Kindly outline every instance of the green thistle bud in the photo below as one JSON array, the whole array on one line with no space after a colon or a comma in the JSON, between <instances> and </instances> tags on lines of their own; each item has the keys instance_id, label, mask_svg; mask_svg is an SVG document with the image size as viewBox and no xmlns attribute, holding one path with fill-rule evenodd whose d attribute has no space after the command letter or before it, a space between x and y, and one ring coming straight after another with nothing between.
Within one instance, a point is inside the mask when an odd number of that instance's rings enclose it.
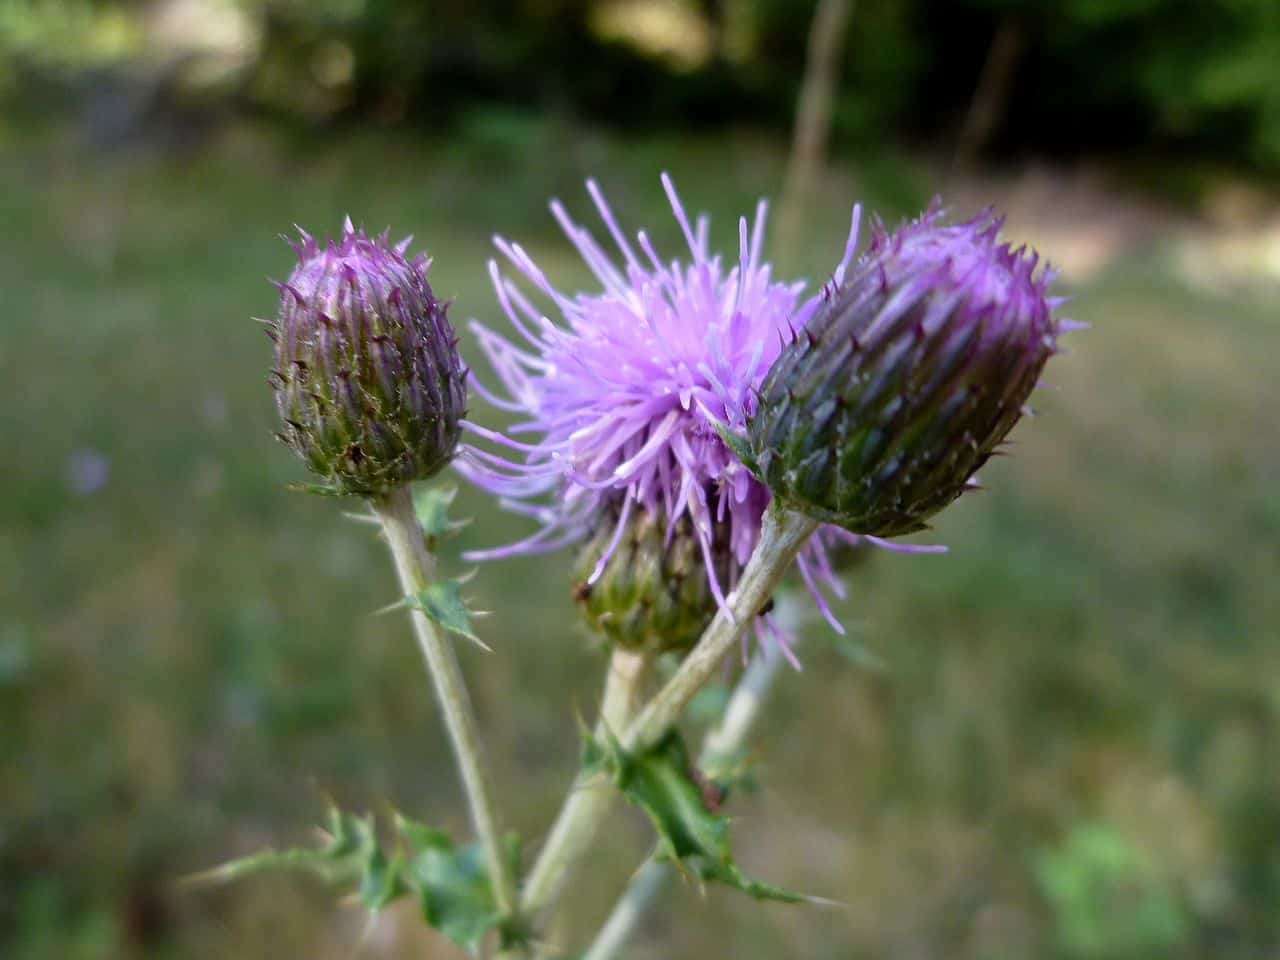
<instances>
[{"instance_id":1,"label":"green thistle bud","mask_svg":"<svg viewBox=\"0 0 1280 960\"><path fill-rule=\"evenodd\" d=\"M925 528L927 519L958 497L1019 418L1064 325L1051 316L1056 302L1045 294L1052 273L1036 270L1037 256L995 242L1001 222L988 216L957 226L941 226L935 212L891 235L878 228L870 249L778 357L764 380L743 453L776 497L794 509L862 535L890 537Z\"/></svg>"},{"instance_id":2,"label":"green thistle bud","mask_svg":"<svg viewBox=\"0 0 1280 960\"><path fill-rule=\"evenodd\" d=\"M266 328L275 344L275 368L270 379L283 425L279 438L338 493L376 496L413 481L432 477L454 457L466 404L466 372L456 351L456 336L427 281L425 256L409 261L404 254L409 240L390 246L385 234L374 239L355 229L347 219L340 242L321 246L305 232L295 246L300 262L282 285L278 318Z\"/></svg>"},{"instance_id":3,"label":"green thistle bud","mask_svg":"<svg viewBox=\"0 0 1280 960\"><path fill-rule=\"evenodd\" d=\"M575 601L590 627L609 641L623 648L659 653L684 651L692 647L716 612L717 603L710 586L700 542L687 515L682 515L668 537L667 523L658 516L640 507L633 509L619 532L616 516L602 525L580 552L573 577ZM727 546L719 546L727 537L715 536L712 549L718 578L723 583L729 572L730 558Z\"/></svg>"}]
</instances>

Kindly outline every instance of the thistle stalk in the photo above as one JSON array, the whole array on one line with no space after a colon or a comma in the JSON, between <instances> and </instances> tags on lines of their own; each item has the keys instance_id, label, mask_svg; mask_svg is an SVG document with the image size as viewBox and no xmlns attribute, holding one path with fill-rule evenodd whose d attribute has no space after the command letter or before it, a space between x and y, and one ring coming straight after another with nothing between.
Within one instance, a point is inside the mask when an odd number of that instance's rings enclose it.
<instances>
[{"instance_id":1,"label":"thistle stalk","mask_svg":"<svg viewBox=\"0 0 1280 960\"><path fill-rule=\"evenodd\" d=\"M553 905L562 891L573 867L587 851L599 825L613 805L617 793L606 774L598 773L593 775L580 775L574 784L525 883L520 904L521 912L533 917ZM597 737L607 732L618 737L638 712L641 692L652 668L652 655L645 651L632 651L619 647L614 650L609 664L596 732Z\"/></svg>"},{"instance_id":2,"label":"thistle stalk","mask_svg":"<svg viewBox=\"0 0 1280 960\"><path fill-rule=\"evenodd\" d=\"M783 658L777 650L761 649L734 688L719 722L706 736L699 759L699 767L709 774L719 765L733 758L745 745L776 677ZM582 960L612 960L631 938L643 917L674 871L672 866L651 856L635 873ZM799 618L795 600L785 591L777 596L775 615L784 629L794 628Z\"/></svg>"},{"instance_id":3,"label":"thistle stalk","mask_svg":"<svg viewBox=\"0 0 1280 960\"><path fill-rule=\"evenodd\" d=\"M701 638L666 685L624 729L613 728L623 749L631 751L655 744L675 723L691 698L707 682L771 595L798 552L817 528L818 522L803 515L771 507L765 513L760 539L736 589L726 599L726 607L719 610ZM609 808L607 783L604 800L575 786L561 811L525 887L521 901L521 911L533 915L553 906L569 869L581 857Z\"/></svg>"},{"instance_id":4,"label":"thistle stalk","mask_svg":"<svg viewBox=\"0 0 1280 960\"><path fill-rule=\"evenodd\" d=\"M515 880L510 863L503 852L489 784L482 761L482 753L476 719L452 644L438 633L434 624L421 610L411 609L410 614L415 633L428 669L462 779L471 820L482 847L496 905L505 918L514 917L517 905ZM428 587L434 578L434 562L415 513L410 488L401 485L382 498L370 498L371 506L380 520L405 594L413 597Z\"/></svg>"},{"instance_id":5,"label":"thistle stalk","mask_svg":"<svg viewBox=\"0 0 1280 960\"><path fill-rule=\"evenodd\" d=\"M652 746L672 728L693 696L713 675L723 660L770 597L794 558L818 527L819 520L772 504L765 512L759 541L737 587L728 597L726 607L719 610L695 647L683 661L677 671L620 738L623 749L633 751Z\"/></svg>"},{"instance_id":6,"label":"thistle stalk","mask_svg":"<svg viewBox=\"0 0 1280 960\"><path fill-rule=\"evenodd\" d=\"M645 913L664 886L673 870L670 865L650 856L638 869L589 948L581 960L611 960L616 957L633 935Z\"/></svg>"}]
</instances>

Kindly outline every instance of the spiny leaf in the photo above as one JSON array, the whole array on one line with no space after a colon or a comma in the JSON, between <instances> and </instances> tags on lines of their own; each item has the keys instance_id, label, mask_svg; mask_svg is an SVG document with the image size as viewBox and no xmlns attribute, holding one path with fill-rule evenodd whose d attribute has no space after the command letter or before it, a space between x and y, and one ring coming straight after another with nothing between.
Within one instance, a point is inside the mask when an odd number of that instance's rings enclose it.
<instances>
[{"instance_id":1,"label":"spiny leaf","mask_svg":"<svg viewBox=\"0 0 1280 960\"><path fill-rule=\"evenodd\" d=\"M335 883L350 876L351 872L348 865L331 860L324 851L301 848L282 850L270 848L219 865L213 868L182 878L182 882L191 885L209 885L227 883L262 872L292 869L309 871L318 875L327 882Z\"/></svg>"},{"instance_id":2,"label":"spiny leaf","mask_svg":"<svg viewBox=\"0 0 1280 960\"><path fill-rule=\"evenodd\" d=\"M321 848L295 848L284 850L267 849L229 862L189 878L191 882L227 882L268 870L292 869L309 871L332 883L355 881L363 888L365 875L380 856L371 817L358 817L331 806L326 815L325 842Z\"/></svg>"},{"instance_id":3,"label":"spiny leaf","mask_svg":"<svg viewBox=\"0 0 1280 960\"><path fill-rule=\"evenodd\" d=\"M267 850L230 862L191 879L195 881L225 882L270 869L301 869L318 874L328 882L350 889L365 908L375 913L406 894L416 896L426 921L463 948L476 952L489 931L496 930L504 948L525 942L526 932L497 909L482 851L478 845L456 847L448 835L395 813L394 820L396 847L389 855L379 845L372 816L357 817L332 806L327 813L323 847L283 850ZM507 853L514 867L519 865L519 843L513 835L507 837Z\"/></svg>"},{"instance_id":4,"label":"spiny leaf","mask_svg":"<svg viewBox=\"0 0 1280 960\"><path fill-rule=\"evenodd\" d=\"M414 496L414 508L429 550L434 553L442 542L451 538L468 525L471 520L452 521L448 515L448 511L457 494L457 487L433 487L416 492Z\"/></svg>"},{"instance_id":5,"label":"spiny leaf","mask_svg":"<svg viewBox=\"0 0 1280 960\"><path fill-rule=\"evenodd\" d=\"M322 852L331 859L339 859L354 854L367 856L378 848L372 816L357 817L331 804L326 815L326 834L330 840Z\"/></svg>"},{"instance_id":6,"label":"spiny leaf","mask_svg":"<svg viewBox=\"0 0 1280 960\"><path fill-rule=\"evenodd\" d=\"M489 652L491 648L478 638L471 626L471 617L482 615L470 611L461 595L461 579L435 581L424 589L378 611L382 613L405 607L420 611L445 630L462 636Z\"/></svg>"},{"instance_id":7,"label":"spiny leaf","mask_svg":"<svg viewBox=\"0 0 1280 960\"><path fill-rule=\"evenodd\" d=\"M448 835L398 815L395 828L412 855L407 865L407 878L417 896L425 919L432 926L461 946L475 952L488 932L499 926L502 916L496 904L482 853L478 845L456 848Z\"/></svg>"},{"instance_id":8,"label":"spiny leaf","mask_svg":"<svg viewBox=\"0 0 1280 960\"><path fill-rule=\"evenodd\" d=\"M583 763L587 772L607 772L627 798L642 808L651 819L658 833L660 854L689 869L702 880L722 882L758 899L798 902L814 899L773 885L754 880L744 875L733 860L728 839L729 821L708 808L702 787L693 778L686 748L678 733L673 731L656 746L644 751L628 753L606 732L602 738L585 737Z\"/></svg>"},{"instance_id":9,"label":"spiny leaf","mask_svg":"<svg viewBox=\"0 0 1280 960\"><path fill-rule=\"evenodd\" d=\"M460 580L452 579L435 582L408 600L410 606L421 611L444 629L467 638L486 650L491 649L476 636L471 626L471 613L461 595Z\"/></svg>"},{"instance_id":10,"label":"spiny leaf","mask_svg":"<svg viewBox=\"0 0 1280 960\"><path fill-rule=\"evenodd\" d=\"M362 904L370 911L376 912L410 891L403 877L404 861L398 852L389 859L381 850L375 848L365 862L364 871L359 884L358 896Z\"/></svg>"}]
</instances>

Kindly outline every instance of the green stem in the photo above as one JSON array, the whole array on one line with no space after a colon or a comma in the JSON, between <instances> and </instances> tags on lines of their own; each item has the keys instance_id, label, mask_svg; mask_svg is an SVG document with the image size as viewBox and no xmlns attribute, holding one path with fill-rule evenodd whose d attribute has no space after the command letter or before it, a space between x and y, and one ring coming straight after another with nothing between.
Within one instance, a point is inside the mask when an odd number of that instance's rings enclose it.
<instances>
[{"instance_id":1,"label":"green stem","mask_svg":"<svg viewBox=\"0 0 1280 960\"><path fill-rule=\"evenodd\" d=\"M718 724L706 736L699 760L699 768L714 780L716 767L733 761L746 742L776 677L783 658L778 651L760 650L735 687ZM633 936L643 917L674 871L672 866L651 856L635 874L586 953L582 960L612 960ZM786 592L780 592L776 598L775 614L784 629L797 629L800 619L796 599Z\"/></svg>"},{"instance_id":2,"label":"green stem","mask_svg":"<svg viewBox=\"0 0 1280 960\"><path fill-rule=\"evenodd\" d=\"M734 763L752 731L784 659L782 653L773 647L758 652L737 683L716 726L709 731L704 741L698 763L704 773L714 779L724 772L725 765ZM794 634L798 634L801 618L801 600L785 589L776 596L774 614L780 630Z\"/></svg>"},{"instance_id":3,"label":"green stem","mask_svg":"<svg viewBox=\"0 0 1280 960\"><path fill-rule=\"evenodd\" d=\"M627 729L620 742L624 750L635 751L654 745L675 725L688 702L716 671L726 654L735 646L744 631L767 601L796 555L819 525L818 521L807 516L772 505L765 513L759 542L736 588L727 599L728 610L721 609L673 676Z\"/></svg>"},{"instance_id":4,"label":"green stem","mask_svg":"<svg viewBox=\"0 0 1280 960\"><path fill-rule=\"evenodd\" d=\"M633 876L623 895L618 901L586 953L582 955L582 960L610 960L617 956L634 934L649 907L665 885L674 869L671 865L650 856Z\"/></svg>"},{"instance_id":5,"label":"green stem","mask_svg":"<svg viewBox=\"0 0 1280 960\"><path fill-rule=\"evenodd\" d=\"M691 698L708 680L769 597L801 547L818 526L818 522L800 514L772 507L765 514L760 540L736 588L727 599L728 611L721 609L671 679L647 705L639 717L624 728L613 727L624 749L635 750L656 743L672 727ZM609 808L607 788L602 801L597 790L585 791L581 779L568 797L523 891L521 911L533 916L553 903L571 866L586 849Z\"/></svg>"},{"instance_id":6,"label":"green stem","mask_svg":"<svg viewBox=\"0 0 1280 960\"><path fill-rule=\"evenodd\" d=\"M577 777L525 883L520 904L522 912L533 918L553 906L563 889L571 869L586 853L600 824L613 804L616 793L605 774ZM646 653L632 652L617 648L611 657L596 731L598 735L606 731L617 737L636 715L642 689L652 666L652 657Z\"/></svg>"},{"instance_id":7,"label":"green stem","mask_svg":"<svg viewBox=\"0 0 1280 960\"><path fill-rule=\"evenodd\" d=\"M425 659L461 776L473 826L483 848L496 905L504 917L513 917L517 906L516 887L512 867L502 848L487 777L482 762L482 753L475 716L452 644L448 639L441 637L432 621L421 610L411 609L411 618L419 645ZM428 587L434 579L434 559L428 550L414 508L410 489L406 486L394 490L381 500L371 500L371 506L381 522L405 595L414 596Z\"/></svg>"}]
</instances>

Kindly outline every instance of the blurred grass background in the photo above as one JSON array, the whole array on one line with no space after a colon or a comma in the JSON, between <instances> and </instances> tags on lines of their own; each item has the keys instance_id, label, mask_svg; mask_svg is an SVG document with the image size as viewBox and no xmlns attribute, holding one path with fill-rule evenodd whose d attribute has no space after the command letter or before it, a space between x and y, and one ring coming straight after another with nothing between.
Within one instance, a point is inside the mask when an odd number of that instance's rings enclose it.
<instances>
[{"instance_id":1,"label":"blurred grass background","mask_svg":"<svg viewBox=\"0 0 1280 960\"><path fill-rule=\"evenodd\" d=\"M587 278L545 208L553 194L589 220L582 178L597 175L625 225L648 228L662 251L680 248L656 175L669 169L688 206L713 213L713 239L732 247L736 217L782 182L786 132L742 124L621 130L547 109L475 104L439 132L409 123L315 122L241 112L177 146L150 138L104 150L76 119L25 102L0 119L0 430L11 458L0 513L0 956L20 958L455 956L402 911L373 925L303 877L264 877L214 891L179 888L180 876L264 845L305 842L329 795L350 807L402 810L464 836L467 829L446 748L406 623L369 613L395 598L389 562L367 528L343 519L335 502L286 492L302 470L272 438L268 342L248 316L269 314L292 255L277 235L293 224L334 232L344 216L417 236L456 323L497 314L484 269L494 231L518 238L566 289ZM844 139L784 269L820 279L840 255L849 206L857 199L891 218L917 211L942 187L962 214L995 199L1012 212L1007 233L1063 260L1071 316L1094 323L1049 370L1037 418L1018 427L1016 452L983 472L988 489L943 514L934 539L952 546L948 557L876 556L853 573L841 616L880 666L856 663L815 624L802 673L784 676L755 751L763 789L734 803L740 859L764 878L846 903L836 910L760 905L727 891L671 891L646 925L636 957L1267 958L1280 955L1280 491L1280 289L1274 189L1254 170L1179 157L1155 165L995 157L958 175L927 148ZM463 648L508 824L536 846L575 767L575 714L593 711L603 659L575 624L563 556L486 565L471 586L494 654ZM574 945L601 917L648 845L646 826L628 813L599 842L592 881L576 884L563 942ZM449 551L503 542L524 528L464 486L455 512L476 518Z\"/></svg>"}]
</instances>

